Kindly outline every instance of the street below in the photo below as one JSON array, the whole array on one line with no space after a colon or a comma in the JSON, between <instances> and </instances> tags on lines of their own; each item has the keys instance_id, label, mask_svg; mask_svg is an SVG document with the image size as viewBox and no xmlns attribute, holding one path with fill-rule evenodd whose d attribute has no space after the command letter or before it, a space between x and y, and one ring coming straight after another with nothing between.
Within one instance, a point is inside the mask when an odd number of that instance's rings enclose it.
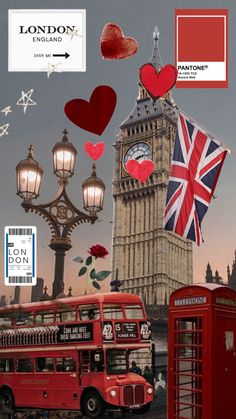
<instances>
[{"instance_id":1,"label":"street below","mask_svg":"<svg viewBox=\"0 0 236 419\"><path fill-rule=\"evenodd\" d=\"M138 419L167 419L167 410L166 405L161 404L161 405L159 404L157 399L155 399L151 406L151 407L148 413L145 414L132 416L133 418Z\"/></svg>"}]
</instances>

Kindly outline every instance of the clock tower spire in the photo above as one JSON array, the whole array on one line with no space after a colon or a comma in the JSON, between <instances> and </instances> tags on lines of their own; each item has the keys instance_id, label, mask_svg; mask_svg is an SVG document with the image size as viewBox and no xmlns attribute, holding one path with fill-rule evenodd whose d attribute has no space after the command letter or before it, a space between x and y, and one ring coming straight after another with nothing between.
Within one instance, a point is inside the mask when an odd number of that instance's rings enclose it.
<instances>
[{"instance_id":1,"label":"clock tower spire","mask_svg":"<svg viewBox=\"0 0 236 419\"><path fill-rule=\"evenodd\" d=\"M160 54L159 45L159 41L160 33L158 27L159 26L155 26L153 33L154 46L153 51L152 57L151 59L151 63L156 67L157 71L160 71L163 66L162 60Z\"/></svg>"},{"instance_id":2,"label":"clock tower spire","mask_svg":"<svg viewBox=\"0 0 236 419\"><path fill-rule=\"evenodd\" d=\"M113 183L114 211L113 252L113 273L118 267L122 290L140 295L145 295L147 305L157 304L162 306L174 290L192 282L192 244L187 240L163 229L163 218L172 152L175 135L177 119L177 111L170 93L155 102L151 100L143 86L139 83L139 95L132 111L120 126L119 134L114 145L115 151L115 169ZM151 159L155 166L154 171L144 184L130 177L125 168L125 164L130 159L136 159L139 163L146 159ZM154 45L151 61L158 71L163 67L159 47L160 33L156 25L153 32Z\"/></svg>"}]
</instances>

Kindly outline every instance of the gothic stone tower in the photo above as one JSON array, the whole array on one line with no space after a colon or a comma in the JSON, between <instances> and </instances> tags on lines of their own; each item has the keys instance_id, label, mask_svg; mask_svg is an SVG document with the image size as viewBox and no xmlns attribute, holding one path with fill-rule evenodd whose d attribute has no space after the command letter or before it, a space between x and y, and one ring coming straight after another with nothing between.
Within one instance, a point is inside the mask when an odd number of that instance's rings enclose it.
<instances>
[{"instance_id":1,"label":"gothic stone tower","mask_svg":"<svg viewBox=\"0 0 236 419\"><path fill-rule=\"evenodd\" d=\"M227 267L228 284L228 285L235 290L236 290L236 249L235 252L235 257L232 266L232 268L231 273L228 265Z\"/></svg>"},{"instance_id":2,"label":"gothic stone tower","mask_svg":"<svg viewBox=\"0 0 236 419\"><path fill-rule=\"evenodd\" d=\"M163 229L163 215L165 204L170 164L175 134L177 118L176 109L170 94L153 103L142 86L139 86L139 95L134 109L125 121L120 125L120 131L115 144L115 169L113 185L114 207L113 256L113 273L118 269L118 276L122 283L122 291L134 293L140 295L148 305L156 304L160 305L165 304L172 291L180 287L192 283L192 246L189 241ZM136 159L140 162L144 159L153 159L156 168L153 173L145 183L141 183L130 176L125 169L125 164L128 159ZM160 70L162 63L159 51L159 32L156 26L153 34L154 42L154 48L151 62Z\"/></svg>"}]
</instances>

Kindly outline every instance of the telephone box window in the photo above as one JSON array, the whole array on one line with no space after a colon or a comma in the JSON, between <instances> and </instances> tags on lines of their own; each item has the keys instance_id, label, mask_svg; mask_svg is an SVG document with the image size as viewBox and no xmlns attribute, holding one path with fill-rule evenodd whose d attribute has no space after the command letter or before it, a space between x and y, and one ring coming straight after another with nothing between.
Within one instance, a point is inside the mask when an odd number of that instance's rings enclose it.
<instances>
[{"instance_id":1,"label":"telephone box window","mask_svg":"<svg viewBox=\"0 0 236 419\"><path fill-rule=\"evenodd\" d=\"M202 417L202 317L194 317L192 318L179 318L175 319L174 342L174 372L175 404L175 411L176 417L198 418Z\"/></svg>"}]
</instances>

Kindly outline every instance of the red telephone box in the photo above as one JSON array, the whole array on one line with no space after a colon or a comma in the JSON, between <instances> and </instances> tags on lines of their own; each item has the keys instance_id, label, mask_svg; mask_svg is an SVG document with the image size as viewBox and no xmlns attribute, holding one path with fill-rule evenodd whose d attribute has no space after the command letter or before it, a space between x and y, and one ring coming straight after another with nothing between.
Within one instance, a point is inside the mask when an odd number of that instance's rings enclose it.
<instances>
[{"instance_id":1,"label":"red telephone box","mask_svg":"<svg viewBox=\"0 0 236 419\"><path fill-rule=\"evenodd\" d=\"M236 292L227 287L213 284L187 286L172 293L170 300L169 329L168 367L168 419L236 419Z\"/></svg>"}]
</instances>

